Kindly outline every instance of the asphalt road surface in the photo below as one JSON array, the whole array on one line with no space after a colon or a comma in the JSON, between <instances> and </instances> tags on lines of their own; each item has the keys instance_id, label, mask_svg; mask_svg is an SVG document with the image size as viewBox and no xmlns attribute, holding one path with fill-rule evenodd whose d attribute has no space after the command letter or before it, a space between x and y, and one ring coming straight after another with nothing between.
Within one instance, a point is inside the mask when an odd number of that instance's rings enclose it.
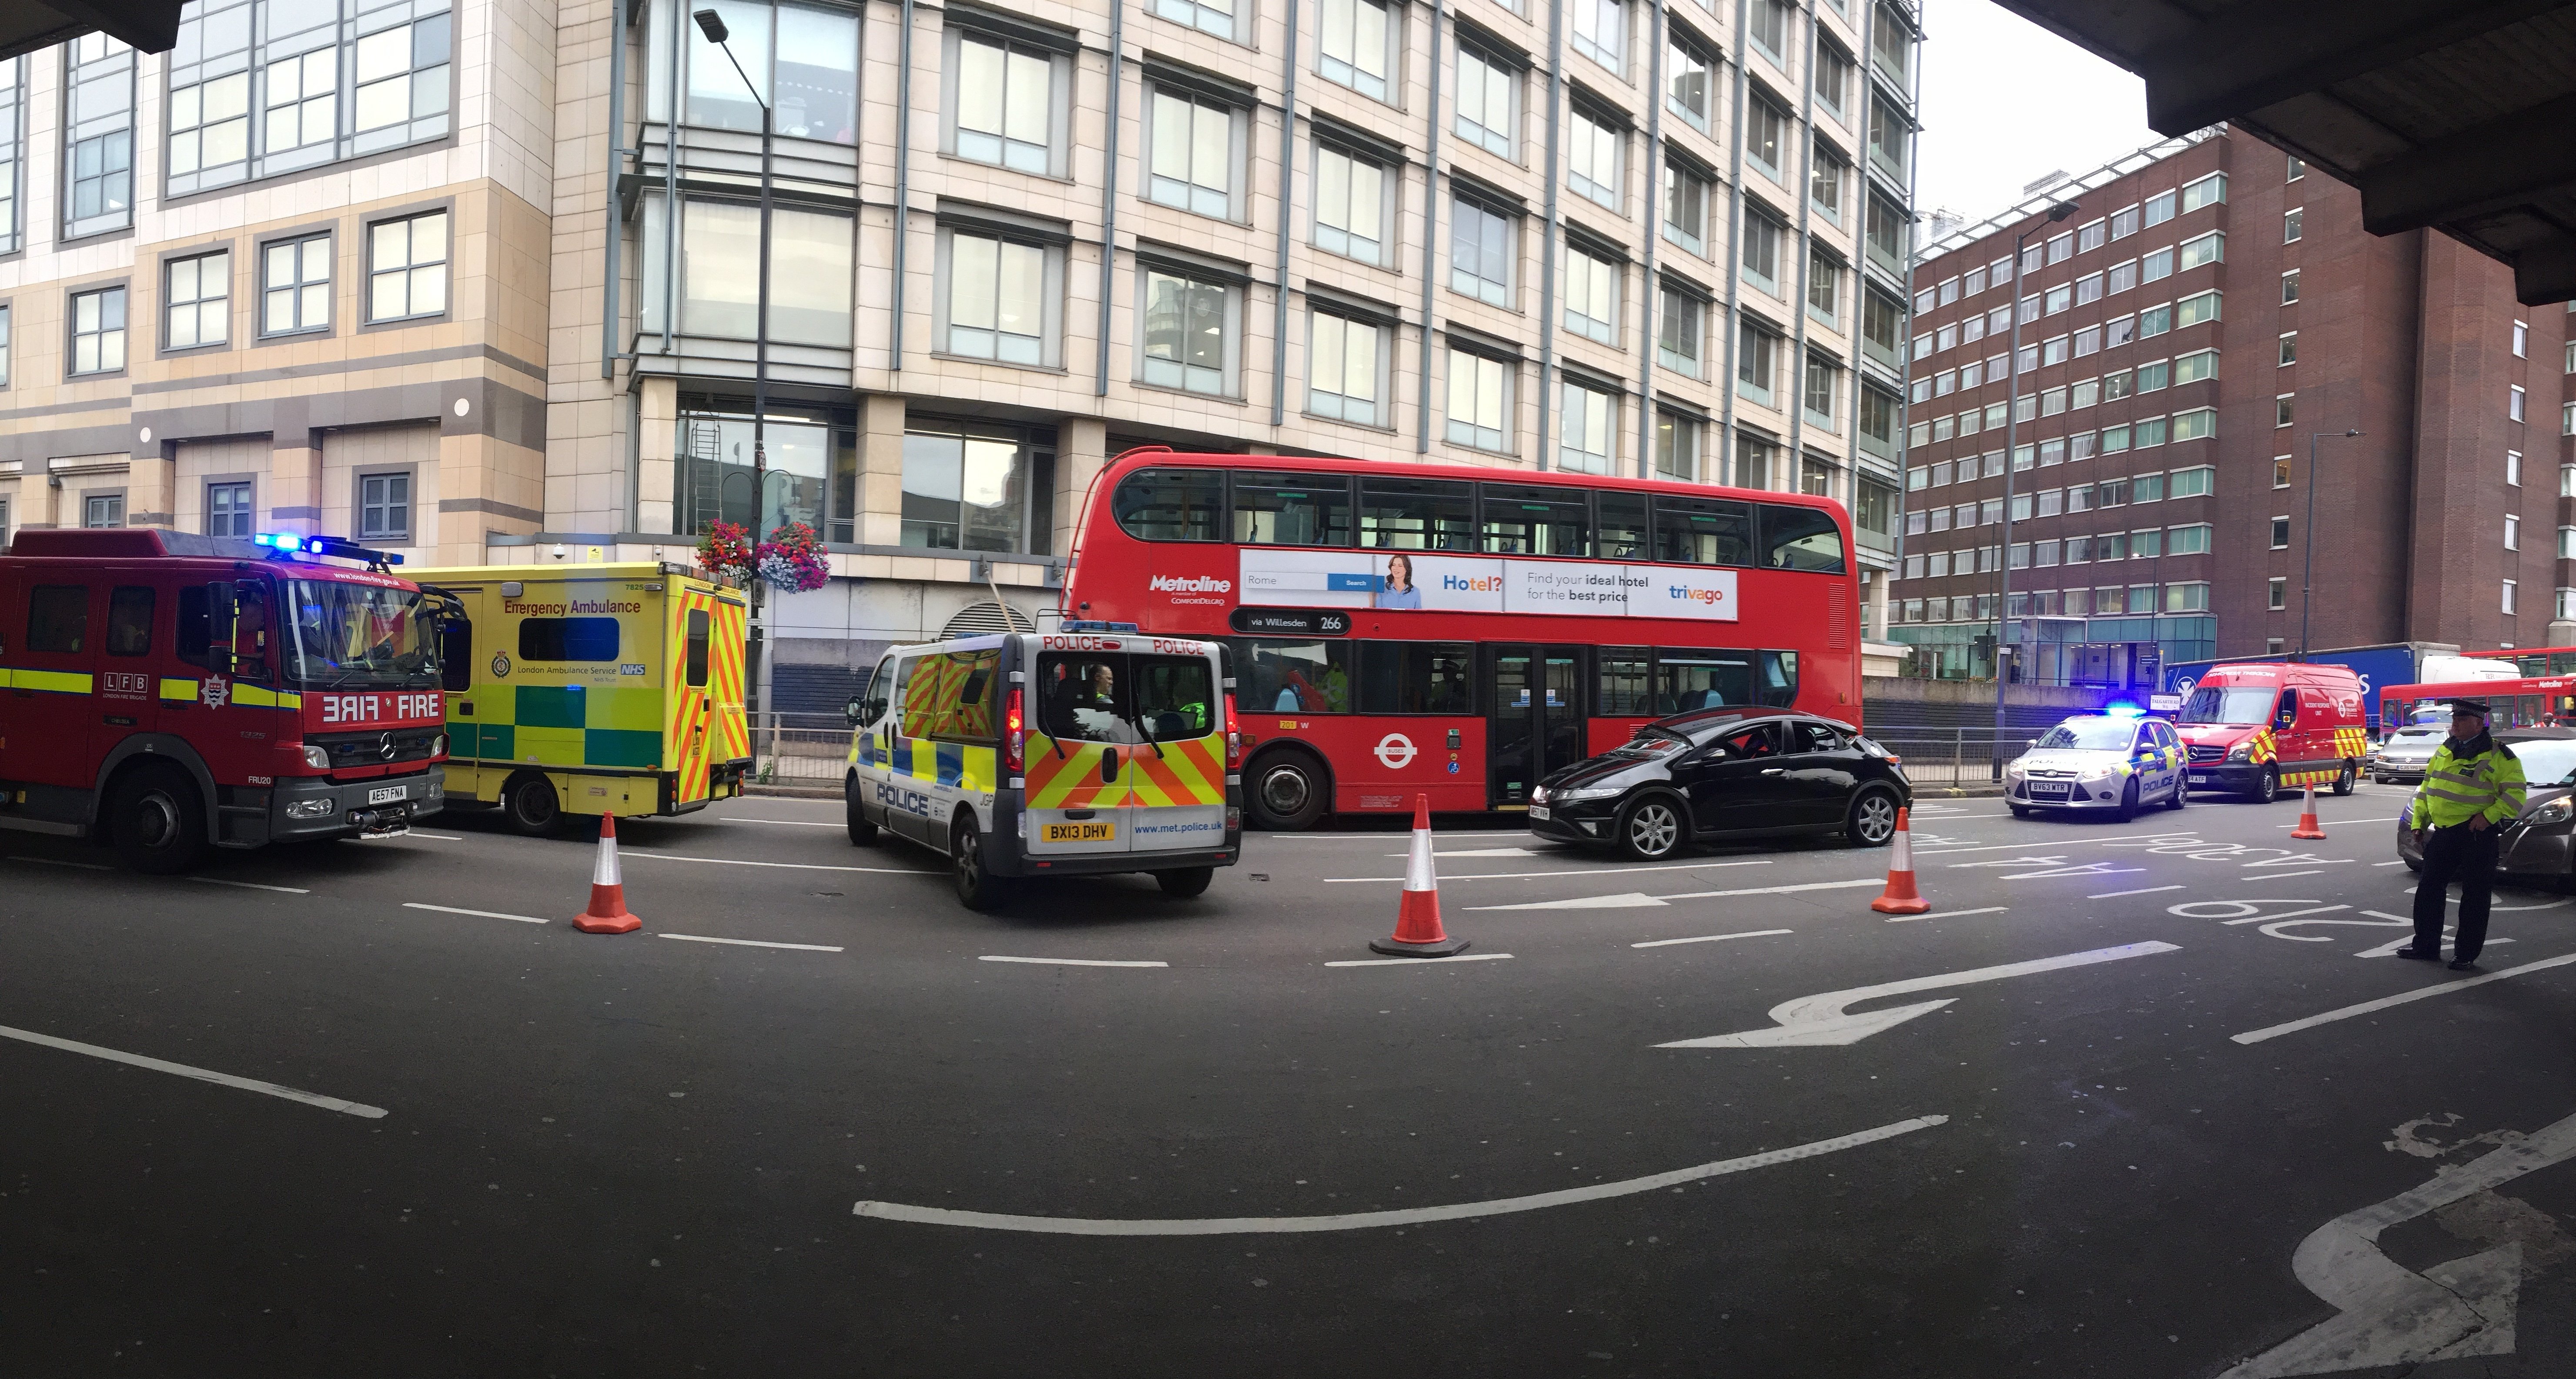
<instances>
[{"instance_id":1,"label":"asphalt road surface","mask_svg":"<svg viewBox=\"0 0 2576 1379\"><path fill-rule=\"evenodd\" d=\"M627 891L641 934L581 935L592 845L504 836L485 816L448 815L406 840L223 855L197 879L135 878L91 850L7 837L0 853L0 1375L2107 1375L2566 1375L2576 1346L2576 900L2505 891L2481 978L2392 959L2414 880L2390 847L2400 788L2324 801L2328 841L2291 841L2297 806L2205 803L2128 822L2014 821L1995 800L1927 805L1913 834L1930 916L1895 923L1869 910L1889 854L1826 844L1726 847L1657 867L1553 848L1493 820L1440 832L1441 906L1471 961L1367 963L1397 910L1402 831L1256 836L1202 898L1171 900L1141 877L1061 881L990 917L957 907L932 857L895 841L853 849L833 804L760 798L624 830Z\"/></svg>"}]
</instances>

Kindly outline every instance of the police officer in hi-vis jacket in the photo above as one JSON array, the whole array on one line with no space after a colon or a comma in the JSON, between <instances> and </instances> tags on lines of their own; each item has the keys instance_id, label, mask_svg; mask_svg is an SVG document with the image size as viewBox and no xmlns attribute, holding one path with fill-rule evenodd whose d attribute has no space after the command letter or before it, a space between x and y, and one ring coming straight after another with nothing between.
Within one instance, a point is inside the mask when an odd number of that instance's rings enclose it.
<instances>
[{"instance_id":1,"label":"police officer in hi-vis jacket","mask_svg":"<svg viewBox=\"0 0 2576 1379\"><path fill-rule=\"evenodd\" d=\"M2501 831L2518 816L2525 799L2525 778L2518 758L2488 735L2488 706L2480 700L2453 700L2449 736L2429 761L2424 785L2413 801L2409 820L2424 859L2414 905L2413 947L2398 949L2399 958L2438 960L2449 885L2456 881L2462 889L2451 969L2471 970L2485 942Z\"/></svg>"}]
</instances>

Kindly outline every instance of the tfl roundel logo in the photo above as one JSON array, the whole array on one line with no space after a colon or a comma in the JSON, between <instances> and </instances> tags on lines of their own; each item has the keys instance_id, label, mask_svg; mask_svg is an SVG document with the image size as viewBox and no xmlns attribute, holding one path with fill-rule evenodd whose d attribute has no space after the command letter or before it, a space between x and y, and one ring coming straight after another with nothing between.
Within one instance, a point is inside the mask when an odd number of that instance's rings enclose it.
<instances>
[{"instance_id":1,"label":"tfl roundel logo","mask_svg":"<svg viewBox=\"0 0 2576 1379\"><path fill-rule=\"evenodd\" d=\"M1399 733L1389 733L1374 747L1374 755L1388 769L1401 769L1410 763L1417 754L1417 748L1408 738Z\"/></svg>"}]
</instances>

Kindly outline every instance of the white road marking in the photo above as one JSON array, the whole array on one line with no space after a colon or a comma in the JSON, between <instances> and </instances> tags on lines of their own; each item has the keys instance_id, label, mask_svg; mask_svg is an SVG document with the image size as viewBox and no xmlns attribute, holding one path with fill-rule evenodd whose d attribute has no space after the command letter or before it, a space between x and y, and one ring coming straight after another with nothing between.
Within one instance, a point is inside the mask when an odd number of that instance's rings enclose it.
<instances>
[{"instance_id":1,"label":"white road marking","mask_svg":"<svg viewBox=\"0 0 2576 1379\"><path fill-rule=\"evenodd\" d=\"M2085 898L2092 899L2103 899L2164 892L2185 888L2182 884L2171 885L2090 895Z\"/></svg>"},{"instance_id":2,"label":"white road marking","mask_svg":"<svg viewBox=\"0 0 2576 1379\"><path fill-rule=\"evenodd\" d=\"M193 876L185 879L200 883L300 895L311 894L308 889L279 886L209 877Z\"/></svg>"},{"instance_id":3,"label":"white road marking","mask_svg":"<svg viewBox=\"0 0 2576 1379\"><path fill-rule=\"evenodd\" d=\"M2225 1372L2219 1379L2269 1379L2415 1365L2442 1360L2513 1353L2522 1246L2511 1242L2414 1273L2390 1260L2376 1243L2386 1229L2576 1156L2576 1116L2570 1116L2462 1166L2441 1168L2423 1184L2336 1218L2303 1238L2293 1255L2293 1273L2315 1296L2336 1308L2338 1314Z\"/></svg>"},{"instance_id":4,"label":"white road marking","mask_svg":"<svg viewBox=\"0 0 2576 1379\"><path fill-rule=\"evenodd\" d=\"M2115 835L2103 837L2054 838L2050 845L2090 845L2147 839L2163 839L2175 841L2196 837L2193 832L2168 832L2139 835ZM1961 853L2009 848L2026 848L2032 845L2028 839L2013 843L1967 847L1915 848L1917 854L1940 853Z\"/></svg>"},{"instance_id":5,"label":"white road marking","mask_svg":"<svg viewBox=\"0 0 2576 1379\"><path fill-rule=\"evenodd\" d=\"M1748 931L1632 943L1631 948L1640 949L1728 940L1751 937L1784 935L1792 933L1790 929L1768 929L1756 931Z\"/></svg>"},{"instance_id":6,"label":"white road marking","mask_svg":"<svg viewBox=\"0 0 2576 1379\"><path fill-rule=\"evenodd\" d=\"M744 816L719 816L719 821L732 822L746 822L790 826L829 828L846 828L846 821L806 821L756 818Z\"/></svg>"},{"instance_id":7,"label":"white road marking","mask_svg":"<svg viewBox=\"0 0 2576 1379\"><path fill-rule=\"evenodd\" d=\"M494 918L541 925L551 923L547 919L500 912L494 912L414 902L405 902L402 907L419 910L478 917Z\"/></svg>"},{"instance_id":8,"label":"white road marking","mask_svg":"<svg viewBox=\"0 0 2576 1379\"><path fill-rule=\"evenodd\" d=\"M1892 917L1885 922L1891 923L1925 921L1984 914L2005 912L2010 908L1999 906Z\"/></svg>"},{"instance_id":9,"label":"white road marking","mask_svg":"<svg viewBox=\"0 0 2576 1379\"><path fill-rule=\"evenodd\" d=\"M381 1118L388 1114L385 1109L312 1093L273 1083L241 1077L19 1029L0 1027L0 1036L47 1047L290 1100L364 1118Z\"/></svg>"},{"instance_id":10,"label":"white road marking","mask_svg":"<svg viewBox=\"0 0 2576 1379\"><path fill-rule=\"evenodd\" d=\"M455 835L438 835L422 833L415 830L407 830L401 837L440 841L463 841L462 837Z\"/></svg>"},{"instance_id":11,"label":"white road marking","mask_svg":"<svg viewBox=\"0 0 2576 1379\"><path fill-rule=\"evenodd\" d=\"M838 953L846 950L840 946L833 946L748 940L663 932L658 934L659 938L730 945Z\"/></svg>"},{"instance_id":12,"label":"white road marking","mask_svg":"<svg viewBox=\"0 0 2576 1379\"><path fill-rule=\"evenodd\" d=\"M1884 877L1845 881L1797 884L1774 887L1687 893L1657 897L1634 893L1570 900L1467 907L1469 911L1496 911L1648 907L1661 906L1674 900L1792 893L1885 885Z\"/></svg>"},{"instance_id":13,"label":"white road marking","mask_svg":"<svg viewBox=\"0 0 2576 1379\"><path fill-rule=\"evenodd\" d=\"M2320 824L2326 826L2354 825L2397 821L2400 816L2390 816L2383 818L2343 819L2321 819ZM2290 829L2298 826L2294 823L2275 825L2279 829Z\"/></svg>"},{"instance_id":14,"label":"white road marking","mask_svg":"<svg viewBox=\"0 0 2576 1379\"><path fill-rule=\"evenodd\" d=\"M15 856L7 860L44 865L101 871L114 870L105 864L88 863L58 859L27 856Z\"/></svg>"},{"instance_id":15,"label":"white road marking","mask_svg":"<svg viewBox=\"0 0 2576 1379\"><path fill-rule=\"evenodd\" d=\"M1509 960L1515 955L1507 953L1467 953L1425 958L1400 957L1360 960L1327 961L1321 965L1330 968L1381 966L1406 966L1434 963Z\"/></svg>"},{"instance_id":16,"label":"white road marking","mask_svg":"<svg viewBox=\"0 0 2576 1379\"><path fill-rule=\"evenodd\" d=\"M1307 832L1291 833L1252 833L1247 836L1276 841L1333 841L1382 842L1388 837L1400 835L1387 831L1329 833ZM1452 831L1434 828L1436 838L1514 837L1527 838L1532 836L1528 829L1496 831Z\"/></svg>"},{"instance_id":17,"label":"white road marking","mask_svg":"<svg viewBox=\"0 0 2576 1379\"><path fill-rule=\"evenodd\" d=\"M1559 855L1554 852L1543 852L1525 848L1511 847L1435 851L1435 857L1516 857L1550 855ZM1408 857L1410 853L1386 854L1391 858Z\"/></svg>"},{"instance_id":18,"label":"white road marking","mask_svg":"<svg viewBox=\"0 0 2576 1379\"><path fill-rule=\"evenodd\" d=\"M979 957L981 961L1038 965L1063 965L1118 968L1167 968L1169 962L1149 960L1096 960L987 955Z\"/></svg>"},{"instance_id":19,"label":"white road marking","mask_svg":"<svg viewBox=\"0 0 2576 1379\"><path fill-rule=\"evenodd\" d=\"M2404 859L2402 859L2373 864L2373 868L2405 865Z\"/></svg>"},{"instance_id":20,"label":"white road marking","mask_svg":"<svg viewBox=\"0 0 2576 1379\"><path fill-rule=\"evenodd\" d=\"M1489 879L1522 879L1654 872L1679 869L1703 869L1773 864L1770 858L1731 861L1678 863L1576 870L1561 870L1515 873L1450 875L1441 878L1444 882ZM1402 882L1404 876L1386 877L1326 878L1327 884Z\"/></svg>"},{"instance_id":21,"label":"white road marking","mask_svg":"<svg viewBox=\"0 0 2576 1379\"><path fill-rule=\"evenodd\" d=\"M941 872L910 869L843 866L756 861L682 855L621 848L620 857L783 869L819 870L830 872L921 875L930 876L941 875Z\"/></svg>"},{"instance_id":22,"label":"white road marking","mask_svg":"<svg viewBox=\"0 0 2576 1379\"><path fill-rule=\"evenodd\" d=\"M2249 1045L2307 1029L2427 998L2576 962L2576 952L2495 972L2444 983L2326 1012L2299 1020L2231 1036L2233 1042Z\"/></svg>"},{"instance_id":23,"label":"white road marking","mask_svg":"<svg viewBox=\"0 0 2576 1379\"><path fill-rule=\"evenodd\" d=\"M1107 1219L1028 1216L967 1211L867 1200L856 1202L853 1215L931 1225L1085 1236L1191 1236L1260 1233L1312 1233L1424 1224L1524 1212L1676 1188L1683 1184L1801 1160L1858 1147L1946 1124L1948 1116L1934 1115L1908 1119L1856 1133L1639 1178L1509 1198L1441 1206L1319 1216L1174 1219Z\"/></svg>"},{"instance_id":24,"label":"white road marking","mask_svg":"<svg viewBox=\"0 0 2576 1379\"><path fill-rule=\"evenodd\" d=\"M2414 935L2410 932L2400 937L2375 947L2358 952L2354 956L2361 958L2392 957L2399 949L2410 947L2414 942ZM2412 916L2402 916L2374 910L2364 910L2360 913L2412 928ZM2491 936L2485 941L2488 947L2515 942L2513 938ZM2456 935L2456 924L2448 924L2443 933L2445 939Z\"/></svg>"},{"instance_id":25,"label":"white road marking","mask_svg":"<svg viewBox=\"0 0 2576 1379\"><path fill-rule=\"evenodd\" d=\"M2320 869L2286 873L2275 873L2238 878L2239 883L2252 882L2264 882L2291 877L2308 876L2323 874Z\"/></svg>"},{"instance_id":26,"label":"white road marking","mask_svg":"<svg viewBox=\"0 0 2576 1379\"><path fill-rule=\"evenodd\" d=\"M2105 861L2071 866L2058 867L2028 872L2003 874L1998 879L2011 880L2141 873L2146 868L2122 868Z\"/></svg>"},{"instance_id":27,"label":"white road marking","mask_svg":"<svg viewBox=\"0 0 2576 1379\"><path fill-rule=\"evenodd\" d=\"M1777 1026L1657 1045L1661 1048L1747 1048L1804 1045L1847 1045L1955 1002L1949 998L1857 1014L1846 1013L1846 1006L1889 996L1984 982L2180 950L2178 945L2152 941L1807 996L1779 1004L1767 1012Z\"/></svg>"}]
</instances>

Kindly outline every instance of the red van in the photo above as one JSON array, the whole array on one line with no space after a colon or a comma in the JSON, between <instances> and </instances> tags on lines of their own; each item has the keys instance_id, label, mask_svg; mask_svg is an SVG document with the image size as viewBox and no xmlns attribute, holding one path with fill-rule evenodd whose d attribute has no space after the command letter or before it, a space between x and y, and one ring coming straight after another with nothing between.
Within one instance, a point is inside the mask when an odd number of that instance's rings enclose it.
<instances>
[{"instance_id":1,"label":"red van","mask_svg":"<svg viewBox=\"0 0 2576 1379\"><path fill-rule=\"evenodd\" d=\"M2257 663L2214 665L2190 685L2173 725L2189 752L2189 781L2194 790L2240 793L2268 803L2285 787L2330 786L2336 795L2351 794L2367 747L2362 684L2354 671L2338 665Z\"/></svg>"}]
</instances>

